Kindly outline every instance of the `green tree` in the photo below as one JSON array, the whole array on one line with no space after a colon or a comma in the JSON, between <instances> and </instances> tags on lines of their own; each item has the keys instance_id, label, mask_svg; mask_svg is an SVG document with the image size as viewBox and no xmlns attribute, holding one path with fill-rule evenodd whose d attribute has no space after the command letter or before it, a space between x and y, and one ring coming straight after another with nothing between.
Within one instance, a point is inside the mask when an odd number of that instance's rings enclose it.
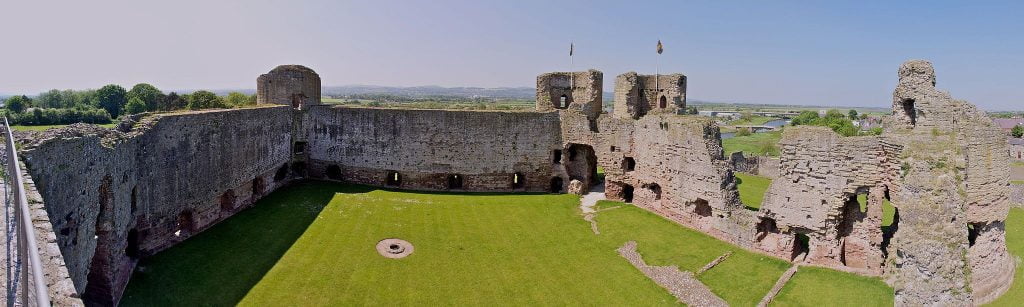
<instances>
[{"instance_id":1,"label":"green tree","mask_svg":"<svg viewBox=\"0 0 1024 307\"><path fill-rule=\"evenodd\" d=\"M227 106L222 98L211 92L203 90L200 90L188 95L187 98L187 108L193 110L216 108L225 108Z\"/></svg>"},{"instance_id":2,"label":"green tree","mask_svg":"<svg viewBox=\"0 0 1024 307\"><path fill-rule=\"evenodd\" d=\"M23 94L22 96L13 96L9 98L5 101L5 108L9 110L14 113L22 113L28 108L32 106L32 100Z\"/></svg>"},{"instance_id":3,"label":"green tree","mask_svg":"<svg viewBox=\"0 0 1024 307\"><path fill-rule=\"evenodd\" d=\"M128 103L124 106L124 113L129 115L133 114L137 114L145 112L148 110L146 103L140 98L136 96L129 99Z\"/></svg>"},{"instance_id":4,"label":"green tree","mask_svg":"<svg viewBox=\"0 0 1024 307\"><path fill-rule=\"evenodd\" d=\"M250 99L250 96L237 92L230 92L224 99L226 103L230 106L237 107L250 105L254 105L255 101Z\"/></svg>"},{"instance_id":5,"label":"green tree","mask_svg":"<svg viewBox=\"0 0 1024 307\"><path fill-rule=\"evenodd\" d=\"M126 97L127 93L125 89L118 85L111 84L104 86L95 92L95 100L96 106L105 109L113 118L117 118L120 115L123 108L127 101Z\"/></svg>"},{"instance_id":6,"label":"green tree","mask_svg":"<svg viewBox=\"0 0 1024 307\"><path fill-rule=\"evenodd\" d=\"M1021 138L1023 135L1024 137L1024 126L1018 125L1017 125L1012 128L1011 133L1015 138Z\"/></svg>"},{"instance_id":7,"label":"green tree","mask_svg":"<svg viewBox=\"0 0 1024 307\"><path fill-rule=\"evenodd\" d=\"M848 115L851 120L856 120L860 117L858 117L858 113L856 110L852 109L850 111L849 109Z\"/></svg>"},{"instance_id":8,"label":"green tree","mask_svg":"<svg viewBox=\"0 0 1024 307\"><path fill-rule=\"evenodd\" d=\"M186 108L187 102L184 96L181 96L174 92L170 92L169 94L162 98L162 102L159 107L159 110L167 111L174 110L178 110Z\"/></svg>"},{"instance_id":9,"label":"green tree","mask_svg":"<svg viewBox=\"0 0 1024 307\"><path fill-rule=\"evenodd\" d=\"M742 127L736 130L735 136L739 137L752 135L751 134L751 129L747 127Z\"/></svg>"},{"instance_id":10,"label":"green tree","mask_svg":"<svg viewBox=\"0 0 1024 307\"><path fill-rule=\"evenodd\" d=\"M127 98L129 101L133 98L139 98L145 105L147 111L154 111L159 109L159 104L165 94L154 86L146 83L135 84L127 94Z\"/></svg>"},{"instance_id":11,"label":"green tree","mask_svg":"<svg viewBox=\"0 0 1024 307\"><path fill-rule=\"evenodd\" d=\"M865 120L869 118L867 117L869 117L867 113L863 113L862 114L861 113L859 117L861 120Z\"/></svg>"}]
</instances>

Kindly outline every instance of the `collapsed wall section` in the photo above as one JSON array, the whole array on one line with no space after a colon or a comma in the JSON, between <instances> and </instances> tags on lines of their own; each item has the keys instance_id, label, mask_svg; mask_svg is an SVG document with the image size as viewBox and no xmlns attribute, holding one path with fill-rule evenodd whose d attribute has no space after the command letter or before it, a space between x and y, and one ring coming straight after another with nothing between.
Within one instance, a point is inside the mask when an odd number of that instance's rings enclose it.
<instances>
[{"instance_id":1,"label":"collapsed wall section","mask_svg":"<svg viewBox=\"0 0 1024 307\"><path fill-rule=\"evenodd\" d=\"M310 176L373 185L423 190L508 191L549 191L553 181L553 166L562 161L562 144L558 113L483 111L416 110L333 107L310 108L306 124Z\"/></svg>"},{"instance_id":2,"label":"collapsed wall section","mask_svg":"<svg viewBox=\"0 0 1024 307\"><path fill-rule=\"evenodd\" d=\"M178 242L223 219L284 183L288 177L273 178L276 171L290 159L291 107L270 107L224 111L213 111L160 115L144 118L132 131L122 132L89 125L75 125L65 128L19 135L23 158L42 197L75 288L87 304L116 305L139 256L156 252Z\"/></svg>"}]
</instances>

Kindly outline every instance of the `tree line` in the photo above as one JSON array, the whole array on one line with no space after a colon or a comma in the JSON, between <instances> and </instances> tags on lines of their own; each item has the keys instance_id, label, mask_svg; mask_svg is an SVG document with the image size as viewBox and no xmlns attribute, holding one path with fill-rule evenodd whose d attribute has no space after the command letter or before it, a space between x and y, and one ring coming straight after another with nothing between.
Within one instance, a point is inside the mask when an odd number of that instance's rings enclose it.
<instances>
[{"instance_id":1,"label":"tree line","mask_svg":"<svg viewBox=\"0 0 1024 307\"><path fill-rule=\"evenodd\" d=\"M32 97L25 95L15 95L4 100L3 115L8 117L12 124L25 125L47 125L66 124L82 122L99 124L108 123L121 116L149 112L158 112L180 110L193 110L240 107L256 104L256 95L248 95L237 92L232 92L225 96L219 96L209 91L201 90L186 94L179 94L173 91L166 94L151 84L140 83L127 90L120 85L110 84L94 90L51 90Z\"/></svg>"}]
</instances>

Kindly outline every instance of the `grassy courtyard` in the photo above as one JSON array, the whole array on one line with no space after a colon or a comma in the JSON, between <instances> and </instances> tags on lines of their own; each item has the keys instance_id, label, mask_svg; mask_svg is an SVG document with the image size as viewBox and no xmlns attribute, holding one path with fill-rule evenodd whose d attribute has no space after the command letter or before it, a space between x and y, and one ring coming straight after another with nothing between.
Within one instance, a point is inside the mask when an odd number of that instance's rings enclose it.
<instances>
[{"instance_id":1,"label":"grassy courtyard","mask_svg":"<svg viewBox=\"0 0 1024 307\"><path fill-rule=\"evenodd\" d=\"M1017 262L1016 270L1013 283L1010 289L1002 296L986 306L1020 306L1019 303L1024 302L1024 264L1021 263L1021 258L1024 257L1024 226L1024 209L1018 208L1012 208L1005 223L1006 227L1006 237L1007 249L1013 256Z\"/></svg>"},{"instance_id":2,"label":"grassy courtyard","mask_svg":"<svg viewBox=\"0 0 1024 307\"><path fill-rule=\"evenodd\" d=\"M756 210L760 208L765 194L771 184L772 180L767 177L749 174L748 173L736 172L735 175L737 178L737 188L739 192L741 201L745 207L752 210Z\"/></svg>"},{"instance_id":3,"label":"grassy courtyard","mask_svg":"<svg viewBox=\"0 0 1024 307\"><path fill-rule=\"evenodd\" d=\"M602 200L597 208L618 208L602 211L596 218L602 234L596 236L580 215L578 196L545 194L457 194L389 191L346 184L311 182L284 188L268 196L254 206L192 238L153 257L144 259L125 292L123 306L268 305L365 305L370 304L433 305L677 305L676 299L634 268L614 251L628 240L637 241L639 251L650 265L674 265L693 273L726 251L733 251L732 257L697 277L733 306L753 306L763 297L790 263L753 253L679 225L632 205ZM415 246L414 254L402 259L389 259L379 256L373 246L383 238L403 238ZM892 297L892 290L875 278L853 284L853 295ZM859 276L823 269L823 277L842 281L859 280ZM830 286L809 282L797 284L794 291L827 291ZM823 296L819 302L835 304Z\"/></svg>"},{"instance_id":4,"label":"grassy courtyard","mask_svg":"<svg viewBox=\"0 0 1024 307\"><path fill-rule=\"evenodd\" d=\"M16 131L42 131L55 128L59 128L64 127L69 125L45 125L27 126L23 126L17 125L11 127ZM117 123L112 123L110 124L99 124L97 125L106 128L112 128L116 127Z\"/></svg>"}]
</instances>

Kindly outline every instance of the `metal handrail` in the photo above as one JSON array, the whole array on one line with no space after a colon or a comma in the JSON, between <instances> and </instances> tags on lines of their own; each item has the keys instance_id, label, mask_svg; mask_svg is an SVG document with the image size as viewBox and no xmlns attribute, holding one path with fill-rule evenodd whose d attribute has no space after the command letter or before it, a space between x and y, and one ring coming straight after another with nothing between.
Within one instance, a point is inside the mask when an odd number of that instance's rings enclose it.
<instances>
[{"instance_id":1,"label":"metal handrail","mask_svg":"<svg viewBox=\"0 0 1024 307\"><path fill-rule=\"evenodd\" d=\"M30 270L21 269L22 276L20 280L23 306L28 306L30 289L27 288L30 275L34 284L33 288L37 306L51 306L48 290L43 278L42 263L40 259L38 246L25 191L24 184L11 128L5 116L4 121L4 127L6 131L7 159L7 169L9 181L7 186L13 186L13 193L18 241L18 257L23 264L27 264ZM13 307L13 302L8 303Z\"/></svg>"}]
</instances>

